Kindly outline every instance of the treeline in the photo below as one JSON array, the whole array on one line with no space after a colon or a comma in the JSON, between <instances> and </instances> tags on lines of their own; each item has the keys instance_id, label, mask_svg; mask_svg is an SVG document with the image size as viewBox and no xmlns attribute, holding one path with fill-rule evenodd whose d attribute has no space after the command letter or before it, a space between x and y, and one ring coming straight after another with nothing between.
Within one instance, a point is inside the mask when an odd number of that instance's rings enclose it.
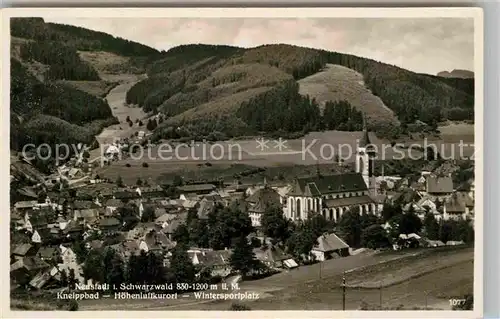
<instances>
[{"instance_id":1,"label":"treeline","mask_svg":"<svg viewBox=\"0 0 500 319\"><path fill-rule=\"evenodd\" d=\"M119 55L132 57L139 56L149 56L157 58L162 54L158 51L145 45L110 35L103 32L94 31L79 27L67 25L50 23L45 23L42 18L11 18L10 24L12 36L40 41L47 41L51 42L56 41L63 43L66 46L83 51L103 51L115 53Z\"/></svg>"},{"instance_id":2,"label":"treeline","mask_svg":"<svg viewBox=\"0 0 500 319\"><path fill-rule=\"evenodd\" d=\"M58 42L50 41L39 41L35 42L31 42L21 45L20 49L21 59L28 61L36 61L46 65L51 66L46 74L48 79L79 80L98 81L100 78L96 70L90 65L82 60L74 48L69 47Z\"/></svg>"},{"instance_id":3,"label":"treeline","mask_svg":"<svg viewBox=\"0 0 500 319\"><path fill-rule=\"evenodd\" d=\"M170 49L165 53L163 58L152 63L148 69L148 74L150 75L162 73L170 73L183 68L197 64L206 59L210 59L204 62L212 64L218 60L224 59L244 50L244 49L236 47L223 45L215 45L194 44L190 45L181 45Z\"/></svg>"},{"instance_id":4,"label":"treeline","mask_svg":"<svg viewBox=\"0 0 500 319\"><path fill-rule=\"evenodd\" d=\"M271 90L257 96L242 104L236 115L241 118L249 127L255 131L264 132L275 132L280 131L291 132L316 130L321 127L321 118L319 106L315 101L303 96L298 93L299 85L294 81L288 81Z\"/></svg>"},{"instance_id":5,"label":"treeline","mask_svg":"<svg viewBox=\"0 0 500 319\"><path fill-rule=\"evenodd\" d=\"M362 112L357 110L353 107L352 107L348 101L326 101L323 116L324 125L327 130L352 131L359 131L363 129L363 116Z\"/></svg>"},{"instance_id":6,"label":"treeline","mask_svg":"<svg viewBox=\"0 0 500 319\"><path fill-rule=\"evenodd\" d=\"M375 95L379 96L387 106L395 112L402 123L412 123L416 120L420 120L432 126L437 122L445 120L448 114L445 110L456 108L467 110L468 119L473 120L474 100L472 79L444 79L418 74L393 66L368 59L350 55L324 51L326 62L345 66L355 70L362 74L365 82Z\"/></svg>"},{"instance_id":7,"label":"treeline","mask_svg":"<svg viewBox=\"0 0 500 319\"><path fill-rule=\"evenodd\" d=\"M11 58L11 85L10 89L11 121L11 145L12 149L18 149L28 142L37 144L46 143L68 143L79 142L91 144L95 136L105 125L116 123L116 119L112 117L112 112L107 102L84 92L68 86L42 83L29 73L19 61Z\"/></svg>"},{"instance_id":8,"label":"treeline","mask_svg":"<svg viewBox=\"0 0 500 319\"><path fill-rule=\"evenodd\" d=\"M113 116L109 105L106 101L67 85L47 83L43 83L34 78L20 62L11 58L11 109L20 115L27 116L34 114L40 114L51 115L62 119L72 123L80 125L100 119L106 119Z\"/></svg>"}]
</instances>

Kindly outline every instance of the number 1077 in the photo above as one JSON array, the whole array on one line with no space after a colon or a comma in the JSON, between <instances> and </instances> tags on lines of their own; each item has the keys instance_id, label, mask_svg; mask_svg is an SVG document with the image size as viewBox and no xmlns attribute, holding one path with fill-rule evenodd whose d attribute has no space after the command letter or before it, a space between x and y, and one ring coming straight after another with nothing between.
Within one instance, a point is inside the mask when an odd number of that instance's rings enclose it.
<instances>
[{"instance_id":1,"label":"number 1077","mask_svg":"<svg viewBox=\"0 0 500 319\"><path fill-rule=\"evenodd\" d=\"M465 304L466 300L464 299L450 299L449 301L451 306L460 306Z\"/></svg>"}]
</instances>

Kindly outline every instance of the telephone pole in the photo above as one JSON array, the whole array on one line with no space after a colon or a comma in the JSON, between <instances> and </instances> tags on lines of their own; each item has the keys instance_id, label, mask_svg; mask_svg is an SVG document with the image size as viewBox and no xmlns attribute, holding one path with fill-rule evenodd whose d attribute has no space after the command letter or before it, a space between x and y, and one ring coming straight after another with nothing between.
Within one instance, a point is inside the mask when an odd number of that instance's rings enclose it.
<instances>
[{"instance_id":1,"label":"telephone pole","mask_svg":"<svg viewBox=\"0 0 500 319\"><path fill-rule=\"evenodd\" d=\"M346 285L345 276L345 272L343 273L342 282L342 291L343 289L342 295L342 299L343 309L345 312L346 292Z\"/></svg>"},{"instance_id":2,"label":"telephone pole","mask_svg":"<svg viewBox=\"0 0 500 319\"><path fill-rule=\"evenodd\" d=\"M380 309L382 309L382 286L380 281L379 283L379 299Z\"/></svg>"}]
</instances>

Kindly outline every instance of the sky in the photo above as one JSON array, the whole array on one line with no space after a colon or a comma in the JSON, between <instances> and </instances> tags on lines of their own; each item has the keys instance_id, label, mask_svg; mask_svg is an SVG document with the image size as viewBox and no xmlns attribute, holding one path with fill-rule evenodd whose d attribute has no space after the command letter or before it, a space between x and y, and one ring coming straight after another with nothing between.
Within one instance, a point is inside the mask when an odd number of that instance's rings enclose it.
<instances>
[{"instance_id":1,"label":"sky","mask_svg":"<svg viewBox=\"0 0 500 319\"><path fill-rule=\"evenodd\" d=\"M474 22L472 18L298 18L294 19L284 18L266 19L258 18L83 18L45 18L45 21L79 26L107 33L144 44L160 50L167 50L178 45L195 43L232 45L244 47L255 47L263 44L284 43L352 54L395 65L415 72L433 74L443 71L458 69L474 70Z\"/></svg>"}]
</instances>

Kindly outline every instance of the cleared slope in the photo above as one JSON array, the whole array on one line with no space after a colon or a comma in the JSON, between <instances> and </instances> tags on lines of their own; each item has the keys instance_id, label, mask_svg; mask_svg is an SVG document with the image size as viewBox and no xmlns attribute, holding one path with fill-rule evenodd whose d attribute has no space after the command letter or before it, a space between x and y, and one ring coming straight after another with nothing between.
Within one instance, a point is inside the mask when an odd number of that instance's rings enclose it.
<instances>
[{"instance_id":1,"label":"cleared slope","mask_svg":"<svg viewBox=\"0 0 500 319\"><path fill-rule=\"evenodd\" d=\"M326 101L333 101L346 100L353 106L360 111L364 111L369 120L375 122L397 122L394 112L387 107L380 98L374 95L365 85L361 74L353 70L340 65L326 64L326 67L321 71L298 81L299 85L299 93L302 95L309 95L310 98L315 98L318 103L323 107Z\"/></svg>"}]
</instances>

